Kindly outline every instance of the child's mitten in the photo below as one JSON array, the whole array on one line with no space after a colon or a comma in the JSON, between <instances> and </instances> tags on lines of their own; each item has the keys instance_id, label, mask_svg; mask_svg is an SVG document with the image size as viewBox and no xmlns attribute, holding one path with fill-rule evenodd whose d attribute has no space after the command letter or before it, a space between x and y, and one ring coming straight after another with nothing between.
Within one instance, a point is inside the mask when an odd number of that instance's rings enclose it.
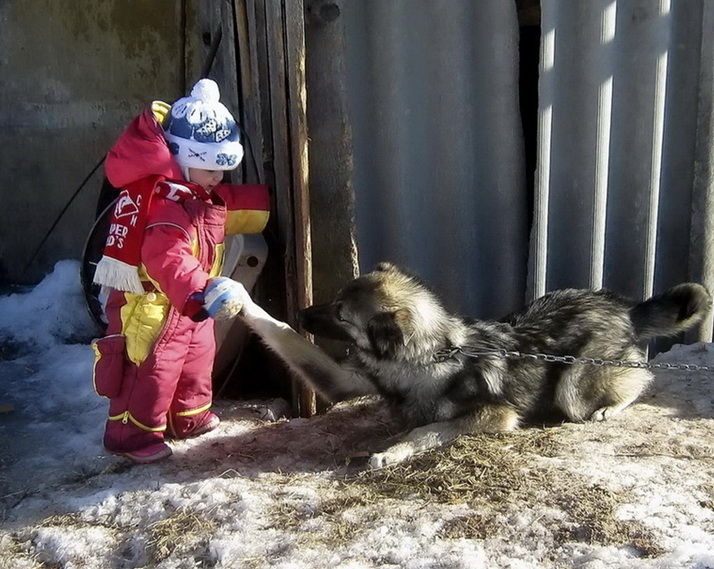
<instances>
[{"instance_id":1,"label":"child's mitten","mask_svg":"<svg viewBox=\"0 0 714 569\"><path fill-rule=\"evenodd\" d=\"M238 282L226 277L217 277L208 281L204 294L204 302L203 307L211 318L218 320L222 320L232 318L239 314L246 300L249 296L243 285Z\"/></svg>"}]
</instances>

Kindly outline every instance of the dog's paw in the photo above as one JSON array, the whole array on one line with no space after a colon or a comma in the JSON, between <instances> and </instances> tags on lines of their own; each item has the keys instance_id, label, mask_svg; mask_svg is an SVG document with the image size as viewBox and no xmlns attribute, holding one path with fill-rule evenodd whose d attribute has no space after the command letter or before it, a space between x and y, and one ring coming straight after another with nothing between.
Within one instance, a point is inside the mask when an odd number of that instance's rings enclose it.
<instances>
[{"instance_id":1,"label":"dog's paw","mask_svg":"<svg viewBox=\"0 0 714 569\"><path fill-rule=\"evenodd\" d=\"M370 457L368 465L372 469L378 469L400 463L409 458L414 454L414 452L410 445L400 444L392 447L383 452L374 454Z\"/></svg>"},{"instance_id":2,"label":"dog's paw","mask_svg":"<svg viewBox=\"0 0 714 569\"><path fill-rule=\"evenodd\" d=\"M370 469L380 469L385 467L389 465L388 453L374 453L369 459L368 464Z\"/></svg>"},{"instance_id":3,"label":"dog's paw","mask_svg":"<svg viewBox=\"0 0 714 569\"><path fill-rule=\"evenodd\" d=\"M368 463L370 469L379 469L384 468L392 464L395 464L400 461L394 461L388 452L382 453L376 453L371 456Z\"/></svg>"},{"instance_id":4,"label":"dog's paw","mask_svg":"<svg viewBox=\"0 0 714 569\"><path fill-rule=\"evenodd\" d=\"M590 417L590 421L595 422L599 422L608 420L612 418L619 413L623 409L620 407L611 406L607 406L599 409L594 412Z\"/></svg>"},{"instance_id":5,"label":"dog's paw","mask_svg":"<svg viewBox=\"0 0 714 569\"><path fill-rule=\"evenodd\" d=\"M606 414L606 409L608 408L602 408L597 410L590 416L589 420L593 422L597 422L604 421L607 419Z\"/></svg>"}]
</instances>

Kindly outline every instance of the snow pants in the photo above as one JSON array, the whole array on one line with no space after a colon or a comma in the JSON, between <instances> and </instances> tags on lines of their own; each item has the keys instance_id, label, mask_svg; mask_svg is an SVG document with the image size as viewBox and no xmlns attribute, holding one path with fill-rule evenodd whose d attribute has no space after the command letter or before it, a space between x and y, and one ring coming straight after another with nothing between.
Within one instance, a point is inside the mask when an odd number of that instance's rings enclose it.
<instances>
[{"instance_id":1,"label":"snow pants","mask_svg":"<svg viewBox=\"0 0 714 569\"><path fill-rule=\"evenodd\" d=\"M120 364L119 385L114 385L109 395L110 403L103 444L110 452L123 453L136 451L164 441L164 437L186 438L209 419L212 400L212 370L216 348L213 319L195 322L169 306L163 327L143 361L134 362L124 353ZM122 316L121 310L113 310L110 303L106 309L110 324L107 339L113 335L123 339L121 332ZM102 372L95 363L95 377ZM97 377L95 384L102 378Z\"/></svg>"}]
</instances>

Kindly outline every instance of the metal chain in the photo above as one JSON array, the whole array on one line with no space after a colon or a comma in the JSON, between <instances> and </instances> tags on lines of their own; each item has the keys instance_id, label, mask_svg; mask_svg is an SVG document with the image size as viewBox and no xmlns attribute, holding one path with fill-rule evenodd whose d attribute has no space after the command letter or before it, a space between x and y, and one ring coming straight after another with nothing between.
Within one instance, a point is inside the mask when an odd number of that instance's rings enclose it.
<instances>
[{"instance_id":1,"label":"metal chain","mask_svg":"<svg viewBox=\"0 0 714 569\"><path fill-rule=\"evenodd\" d=\"M618 360L584 357L577 357L569 355L561 356L539 353L525 353L513 350L486 348L478 348L471 346L461 346L437 350L434 355L434 361L440 363L456 357L457 354L475 358L483 357L521 359L527 359L551 363L561 363L571 365L579 364L601 366L609 366L630 368L696 371L714 371L714 367L703 365L690 364L652 363L644 361L636 361Z\"/></svg>"}]
</instances>

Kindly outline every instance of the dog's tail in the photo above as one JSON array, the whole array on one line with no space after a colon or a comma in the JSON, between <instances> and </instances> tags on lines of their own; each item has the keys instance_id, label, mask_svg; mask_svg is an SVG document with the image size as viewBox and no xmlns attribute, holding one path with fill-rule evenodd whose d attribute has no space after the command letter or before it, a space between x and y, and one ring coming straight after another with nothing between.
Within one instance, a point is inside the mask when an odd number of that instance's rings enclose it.
<instances>
[{"instance_id":1,"label":"dog's tail","mask_svg":"<svg viewBox=\"0 0 714 569\"><path fill-rule=\"evenodd\" d=\"M683 283L649 299L635 305L630 311L630 316L639 339L644 341L663 336L673 336L692 327L702 321L711 308L712 302L711 296L704 286L694 283Z\"/></svg>"}]
</instances>

